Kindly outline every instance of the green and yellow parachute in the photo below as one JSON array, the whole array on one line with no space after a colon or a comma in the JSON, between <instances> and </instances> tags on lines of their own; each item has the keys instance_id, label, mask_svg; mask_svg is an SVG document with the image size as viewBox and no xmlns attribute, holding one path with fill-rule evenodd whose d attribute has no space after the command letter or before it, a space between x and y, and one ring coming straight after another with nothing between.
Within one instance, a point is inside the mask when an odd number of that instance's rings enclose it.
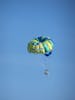
<instances>
[{"instance_id":1,"label":"green and yellow parachute","mask_svg":"<svg viewBox=\"0 0 75 100\"><path fill-rule=\"evenodd\" d=\"M52 40L48 37L43 36L39 36L39 37L32 39L28 44L27 49L29 53L41 54L45 54L43 55L48 56L52 53L54 45Z\"/></svg>"}]
</instances>

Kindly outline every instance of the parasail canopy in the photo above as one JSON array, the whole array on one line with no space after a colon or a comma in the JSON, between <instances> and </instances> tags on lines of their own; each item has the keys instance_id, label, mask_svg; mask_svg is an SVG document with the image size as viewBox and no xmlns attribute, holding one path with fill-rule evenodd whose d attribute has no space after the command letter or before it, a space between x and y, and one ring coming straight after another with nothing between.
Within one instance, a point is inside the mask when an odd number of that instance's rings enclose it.
<instances>
[{"instance_id":1,"label":"parasail canopy","mask_svg":"<svg viewBox=\"0 0 75 100\"><path fill-rule=\"evenodd\" d=\"M39 36L39 37L32 39L28 44L27 49L29 53L41 54L45 54L43 55L48 56L52 53L54 45L53 47L53 41L48 37L43 36Z\"/></svg>"}]
</instances>

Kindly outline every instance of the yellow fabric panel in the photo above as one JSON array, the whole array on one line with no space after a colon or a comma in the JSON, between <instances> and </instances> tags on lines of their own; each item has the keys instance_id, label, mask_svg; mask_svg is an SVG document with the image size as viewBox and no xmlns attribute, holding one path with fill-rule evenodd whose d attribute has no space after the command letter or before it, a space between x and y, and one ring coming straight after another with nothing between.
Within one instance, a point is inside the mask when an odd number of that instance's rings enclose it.
<instances>
[{"instance_id":1,"label":"yellow fabric panel","mask_svg":"<svg viewBox=\"0 0 75 100\"><path fill-rule=\"evenodd\" d=\"M36 45L35 48L36 53L39 53L39 45Z\"/></svg>"},{"instance_id":2,"label":"yellow fabric panel","mask_svg":"<svg viewBox=\"0 0 75 100\"><path fill-rule=\"evenodd\" d=\"M43 47L42 43L39 43L39 48L43 48Z\"/></svg>"},{"instance_id":3,"label":"yellow fabric panel","mask_svg":"<svg viewBox=\"0 0 75 100\"><path fill-rule=\"evenodd\" d=\"M40 52L40 53L44 54L45 52L44 48L42 44L42 43L39 44Z\"/></svg>"},{"instance_id":4,"label":"yellow fabric panel","mask_svg":"<svg viewBox=\"0 0 75 100\"><path fill-rule=\"evenodd\" d=\"M51 43L52 47L54 47L53 42L50 40L49 42Z\"/></svg>"},{"instance_id":5,"label":"yellow fabric panel","mask_svg":"<svg viewBox=\"0 0 75 100\"><path fill-rule=\"evenodd\" d=\"M35 43L36 42L38 42L38 41L34 39L34 40L31 41Z\"/></svg>"}]
</instances>

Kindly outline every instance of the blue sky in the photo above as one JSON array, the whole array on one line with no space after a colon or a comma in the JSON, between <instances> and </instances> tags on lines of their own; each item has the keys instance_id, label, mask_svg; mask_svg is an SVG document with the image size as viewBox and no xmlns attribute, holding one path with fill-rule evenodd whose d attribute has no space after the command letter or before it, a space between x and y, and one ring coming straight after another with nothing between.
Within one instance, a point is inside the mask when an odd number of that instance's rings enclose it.
<instances>
[{"instance_id":1,"label":"blue sky","mask_svg":"<svg viewBox=\"0 0 75 100\"><path fill-rule=\"evenodd\" d=\"M6 0L0 0L0 100L75 100L75 43L75 1L73 0L36 0L38 1L34 0L28 1L24 0ZM46 59L45 56L36 55L30 54L27 51L27 44L33 37L41 35L49 36L53 39L54 43L54 49L53 53L47 60L47 66L49 69L49 76L47 77L43 74L44 68L44 64Z\"/></svg>"}]
</instances>

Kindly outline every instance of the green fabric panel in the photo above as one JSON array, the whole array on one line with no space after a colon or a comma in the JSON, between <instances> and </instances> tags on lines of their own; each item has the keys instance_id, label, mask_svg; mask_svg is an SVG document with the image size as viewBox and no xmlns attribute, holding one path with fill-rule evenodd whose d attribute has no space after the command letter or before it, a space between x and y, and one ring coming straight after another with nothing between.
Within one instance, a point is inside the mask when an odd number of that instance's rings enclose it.
<instances>
[{"instance_id":1,"label":"green fabric panel","mask_svg":"<svg viewBox=\"0 0 75 100\"><path fill-rule=\"evenodd\" d=\"M49 48L48 48L47 44L43 43L44 49L45 49L45 53L48 52L49 52Z\"/></svg>"}]
</instances>

